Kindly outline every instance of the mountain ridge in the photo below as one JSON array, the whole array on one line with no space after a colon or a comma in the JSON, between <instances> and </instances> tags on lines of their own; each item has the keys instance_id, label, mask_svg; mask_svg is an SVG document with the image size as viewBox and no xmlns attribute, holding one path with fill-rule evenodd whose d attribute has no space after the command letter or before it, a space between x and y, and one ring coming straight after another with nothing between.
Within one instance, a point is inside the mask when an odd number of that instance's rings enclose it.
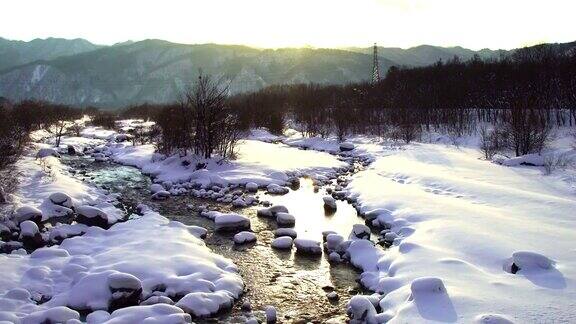
<instances>
[{"instance_id":1,"label":"mountain ridge","mask_svg":"<svg viewBox=\"0 0 576 324\"><path fill-rule=\"evenodd\" d=\"M13 48L15 44L34 49L39 46L46 49L53 48L58 50L44 57L38 54L37 60L0 70L0 95L15 101L26 99L34 99L81 106L91 105L113 107L143 103L162 103L177 100L182 92L194 81L200 71L229 81L231 93L236 93L257 90L268 85L301 83L340 84L366 81L370 78L372 66L372 48L329 49L325 48L290 48L268 49L255 48L243 45L197 44L182 44L156 39L103 46L92 44L82 39L70 40L52 38L28 42L8 41ZM459 47L440 47L428 45L423 45L407 49L379 47L379 62L382 75L392 66L420 66L432 64L439 60L448 60L456 56L465 60L477 55L483 58L496 57L510 52L486 50L475 51ZM2 49L7 40L0 38L0 62L6 62ZM38 44L45 42L43 47Z\"/></svg>"}]
</instances>

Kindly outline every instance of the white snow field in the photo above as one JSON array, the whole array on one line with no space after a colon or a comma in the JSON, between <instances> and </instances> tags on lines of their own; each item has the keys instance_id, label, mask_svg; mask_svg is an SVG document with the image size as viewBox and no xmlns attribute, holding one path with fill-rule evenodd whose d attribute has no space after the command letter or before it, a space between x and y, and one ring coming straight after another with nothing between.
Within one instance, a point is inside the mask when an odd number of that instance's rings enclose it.
<instances>
[{"instance_id":1,"label":"white snow field","mask_svg":"<svg viewBox=\"0 0 576 324\"><path fill-rule=\"evenodd\" d=\"M144 173L151 174L160 181L170 181L176 183L192 181L199 183L221 185L255 183L259 185L267 185L273 183L281 185L285 185L287 179L286 172L299 172L303 174L321 175L333 172L334 168L345 166L346 164L330 154L311 150L301 150L281 144L275 144L249 139L239 141L237 149L237 159L228 162L218 163L219 159L215 158L208 160L198 160L193 157L180 157L176 155L164 159L158 154L154 153L155 149L153 145L133 146L127 143L110 144L107 152L113 160L119 163L140 168ZM206 169L197 171L195 167L196 162L207 162ZM184 160L192 163L188 166L181 164Z\"/></svg>"},{"instance_id":2,"label":"white snow field","mask_svg":"<svg viewBox=\"0 0 576 324\"><path fill-rule=\"evenodd\" d=\"M143 206L139 206L144 216L113 225L107 230L80 224L55 226L42 234L44 241L57 241L56 238L64 239L60 244L36 249L30 255L20 248L9 254L0 254L0 321L19 323L78 323L81 311L89 314L86 320L90 323L169 323L191 322L191 315L206 316L231 306L232 302L242 294L245 285L232 261L212 252L200 238L206 235L206 229L171 221ZM30 220L39 215L44 219L62 215L63 211L74 209L80 210L87 205L95 206L110 219L118 220L124 215L113 204L116 198L69 176L57 157L50 156L35 160L36 151L46 145L36 144L17 164L21 177L19 189L9 197L11 204L20 211L0 220L8 224L21 221L20 227L23 235L35 234L38 227ZM151 305L157 302L170 303L171 299L181 299L181 307L168 305Z\"/></svg>"},{"instance_id":3,"label":"white snow field","mask_svg":"<svg viewBox=\"0 0 576 324\"><path fill-rule=\"evenodd\" d=\"M478 158L482 155L477 150L457 148L438 144L411 144L403 151L387 156L377 156L375 161L366 171L358 173L348 187L350 194L356 196L363 212L374 211L381 223L387 223L398 236L390 249L384 251L373 247L368 241L355 241L348 250L353 263L363 269L362 284L385 296L379 303L384 313L373 316L370 321L374 323L389 320L393 323L454 322L506 323L506 319L515 323L576 323L576 198L574 189L568 183L551 176L545 176L540 168L502 166ZM510 269L513 262L519 268L514 275ZM357 300L350 307L366 304Z\"/></svg>"}]
</instances>

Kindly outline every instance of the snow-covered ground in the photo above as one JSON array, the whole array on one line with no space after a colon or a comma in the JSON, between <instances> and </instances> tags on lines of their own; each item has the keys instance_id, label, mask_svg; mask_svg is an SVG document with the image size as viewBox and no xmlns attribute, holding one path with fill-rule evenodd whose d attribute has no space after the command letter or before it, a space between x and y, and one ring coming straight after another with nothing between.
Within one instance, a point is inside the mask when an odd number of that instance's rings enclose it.
<instances>
[{"instance_id":1,"label":"snow-covered ground","mask_svg":"<svg viewBox=\"0 0 576 324\"><path fill-rule=\"evenodd\" d=\"M230 161L218 161L218 159L204 160L191 157L181 157L177 155L166 158L154 153L155 149L153 145L132 146L128 143L113 144L108 147L106 153L115 161L119 163L138 167L144 172L152 175L160 181L183 182L208 178L212 184L244 184L251 181L263 186L272 183L285 184L286 178L285 173L297 172L315 176L333 173L335 168L347 166L344 162L340 161L334 156L327 153L310 150L302 150L282 144L275 144L254 140L247 139L240 141L237 147L237 159ZM206 170L195 170L198 162L206 163ZM182 161L189 161L189 165L184 165Z\"/></svg>"},{"instance_id":2,"label":"snow-covered ground","mask_svg":"<svg viewBox=\"0 0 576 324\"><path fill-rule=\"evenodd\" d=\"M10 254L0 254L0 320L16 323L79 323L80 311L88 313L87 323L141 323L145 321L159 323L182 323L191 321L191 316L207 316L232 306L232 302L242 294L244 285L236 267L231 261L212 252L201 239L206 233L205 229L173 222L142 205L142 216L112 226L107 230L94 226L57 224L46 228L39 239L47 242L56 237L76 236L62 240L61 244L38 248L29 254L23 249L16 249ZM100 210L114 222L126 216L113 205L115 198L70 176L56 156L37 158L36 153L39 149L49 153L54 151L45 144L35 143L17 164L21 181L18 190L9 197L13 208L41 214L43 220L56 216L62 216L60 212L73 209L80 215L84 209ZM3 215L2 226L22 235L38 233L38 227L30 220L17 224L23 212ZM92 146L102 144L97 131L91 141L84 138L64 138L63 143ZM0 245L9 244L0 240Z\"/></svg>"},{"instance_id":3,"label":"snow-covered ground","mask_svg":"<svg viewBox=\"0 0 576 324\"><path fill-rule=\"evenodd\" d=\"M334 246L329 258L337 260L342 256L362 270L361 283L378 294L367 296L356 296L349 302L349 313L354 319L370 323L388 322L403 323L447 322L470 323L576 323L576 192L574 170L556 170L547 176L544 168L521 165L561 154L571 157L576 155L570 139L564 136L554 141L543 157L533 156L520 159L497 158L498 163L483 160L475 139L465 139L458 148L437 137L434 142L394 146L369 137L352 137L344 147L334 139L306 138L294 131L279 137L258 129L238 145L238 159L231 161L205 160L177 156L165 157L155 153L154 146L111 141L117 133L88 127L79 138L63 138L63 146L98 147L90 153L98 157L137 167L156 178L157 182L195 182L207 185L245 184L251 182L261 186L273 183L286 185L288 175L334 176L336 169L347 165L335 153L360 157L374 162L354 176L345 191L361 212L381 227L383 239L393 245L386 250L359 236L348 240L333 233L329 240ZM114 225L108 231L93 227L82 236L65 240L58 246L36 250L32 255L0 255L0 272L9 274L0 278L0 311L0 319L23 318L29 314L55 307L51 318L78 318L76 311L61 307L102 309L117 296L124 296L136 288L142 288L142 298L154 296L150 303L174 296L184 297L174 306L141 306L125 308L112 313L97 311L87 320L94 322L128 319L138 322L148 315L161 322L160 314L188 320L185 313L206 315L228 305L243 291L242 281L231 262L211 253L199 238L203 230L172 222L146 208L142 218ZM96 205L115 213L105 194L65 175L57 158L46 156L41 164L30 155L20 161L20 169L27 172L13 202L40 208L45 216L50 213L46 199L51 193L66 192L76 203ZM39 299L40 295L53 297L46 303L37 306L32 298ZM36 314L29 321L46 318L46 312ZM198 162L206 162L206 170L195 170ZM126 291L114 296L117 283ZM343 245L345 255L333 254ZM85 292L93 290L93 295L88 299ZM129 128L132 122L128 121L121 125Z\"/></svg>"},{"instance_id":4,"label":"snow-covered ground","mask_svg":"<svg viewBox=\"0 0 576 324\"><path fill-rule=\"evenodd\" d=\"M576 212L576 197L573 188L565 182L543 174L541 169L525 167L507 167L480 160L478 151L433 144L414 144L396 154L377 158L369 169L357 175L349 186L349 192L358 197L363 211L377 210L379 220L392 225L392 231L398 234L393 247L383 253L369 247L355 250L359 265L365 269L361 280L370 288L386 295L379 304L393 322L470 322L481 319L483 314L500 314L516 323L538 323L547 322L568 323L576 321ZM536 257L530 257L525 261L512 259L514 254L521 251L534 252L552 260L552 265L533 263ZM446 289L435 290L433 279L427 279L430 285L420 290L414 288L414 280L425 277L439 278ZM509 273L512 262L525 263L516 274Z\"/></svg>"}]
</instances>

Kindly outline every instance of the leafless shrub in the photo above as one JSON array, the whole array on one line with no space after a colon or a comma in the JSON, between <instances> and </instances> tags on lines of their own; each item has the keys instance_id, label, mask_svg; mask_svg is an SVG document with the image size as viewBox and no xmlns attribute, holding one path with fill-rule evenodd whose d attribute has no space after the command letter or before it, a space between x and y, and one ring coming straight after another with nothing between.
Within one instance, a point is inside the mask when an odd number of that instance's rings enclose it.
<instances>
[{"instance_id":1,"label":"leafless shrub","mask_svg":"<svg viewBox=\"0 0 576 324\"><path fill-rule=\"evenodd\" d=\"M505 149L507 141L507 135L502 129L502 128L497 126L492 129L488 129L486 125L482 125L479 129L480 141L480 148L483 153L486 160L491 160L495 154L500 152Z\"/></svg>"},{"instance_id":2,"label":"leafless shrub","mask_svg":"<svg viewBox=\"0 0 576 324\"><path fill-rule=\"evenodd\" d=\"M560 153L558 154L549 154L544 157L544 171L546 175L552 174L555 170L559 169L563 170L574 165L574 159L566 153Z\"/></svg>"}]
</instances>

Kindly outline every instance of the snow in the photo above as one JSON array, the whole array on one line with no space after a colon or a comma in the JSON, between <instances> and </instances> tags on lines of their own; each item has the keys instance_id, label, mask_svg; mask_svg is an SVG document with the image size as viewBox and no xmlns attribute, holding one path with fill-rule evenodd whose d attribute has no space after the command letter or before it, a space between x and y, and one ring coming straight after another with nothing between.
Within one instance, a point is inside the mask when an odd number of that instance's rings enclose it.
<instances>
[{"instance_id":1,"label":"snow","mask_svg":"<svg viewBox=\"0 0 576 324\"><path fill-rule=\"evenodd\" d=\"M361 281L371 289L386 294L380 303L384 311L396 322L451 321L472 322L489 313L510 318L515 322L538 322L547 320L574 322L576 314L572 311L576 297L576 265L573 230L576 226L574 190L569 184L554 177L547 177L537 168L510 168L478 159L482 155L475 149L417 143L389 155L376 155L375 161L368 169L354 176L347 190L356 197L363 214L374 210L379 223L391 227L386 237L392 240L393 246L385 252L366 240L354 241L347 250L353 264L363 270ZM412 282L421 277L435 277L443 283L445 292L433 298L409 300ZM519 261L533 271L518 271L515 275L505 271L511 260Z\"/></svg>"},{"instance_id":2,"label":"snow","mask_svg":"<svg viewBox=\"0 0 576 324\"><path fill-rule=\"evenodd\" d=\"M20 233L21 237L26 236L33 236L39 233L39 228L37 224L29 220L25 220L27 221L23 221L20 225Z\"/></svg>"},{"instance_id":3,"label":"snow","mask_svg":"<svg viewBox=\"0 0 576 324\"><path fill-rule=\"evenodd\" d=\"M36 157L36 158L40 158L39 159L51 156L54 157L60 157L60 155L56 149L52 148L42 148L37 152Z\"/></svg>"},{"instance_id":4,"label":"snow","mask_svg":"<svg viewBox=\"0 0 576 324\"><path fill-rule=\"evenodd\" d=\"M32 206L25 205L20 207L14 212L14 220L18 223L29 220L36 220L40 221L42 218L42 212L38 209Z\"/></svg>"},{"instance_id":5,"label":"snow","mask_svg":"<svg viewBox=\"0 0 576 324\"><path fill-rule=\"evenodd\" d=\"M259 186L263 185L276 184L272 189L285 193L287 189L283 187L288 179L286 172L296 172L312 175L323 175L333 172L334 168L342 167L347 165L330 154L314 151L301 150L281 144L274 144L249 139L240 141L237 147L237 160L220 162L218 158L206 160L193 156L181 157L177 155L168 157L155 153L154 145L146 145L134 146L122 143L109 143L104 153L118 163L138 167L145 173L152 175L160 181L171 181L175 183L193 182L201 184L205 188L215 184L219 185L255 183ZM207 169L195 170L196 162L202 162L207 164ZM181 161L193 161L188 165L184 165Z\"/></svg>"},{"instance_id":6,"label":"snow","mask_svg":"<svg viewBox=\"0 0 576 324\"><path fill-rule=\"evenodd\" d=\"M236 267L231 261L212 252L200 238L206 235L206 229L170 221L145 206L139 206L142 216L123 223L117 223L106 230L81 224L57 224L45 228L41 235L55 243L63 239L60 244L36 249L30 255L21 249L9 254L0 254L0 320L25 323L58 322L79 323L79 311L87 311L87 323L171 323L190 322L191 317L180 308L164 304L136 306L138 302L160 295L157 299L163 302L193 293L205 294L205 298L188 306L188 311L195 313L207 308L226 308L243 293L244 285ZM56 204L74 207L77 213L86 218L103 218L112 223L124 216L113 204L114 198L71 177L57 158L49 156L36 161L33 148L17 165L21 172L21 185L12 197L17 211L12 217L21 219L20 231L23 236L39 236L39 226L29 219L42 217L49 218L56 208L70 209ZM18 242L8 242L1 245L20 246ZM109 313L117 306L129 306L134 305ZM44 144L34 144L40 148Z\"/></svg>"},{"instance_id":7,"label":"snow","mask_svg":"<svg viewBox=\"0 0 576 324\"><path fill-rule=\"evenodd\" d=\"M186 295L176 303L176 306L181 308L186 312L198 317L206 317L217 313L222 310L231 308L234 298L226 292L210 292L206 293L202 292L194 292Z\"/></svg>"}]
</instances>

